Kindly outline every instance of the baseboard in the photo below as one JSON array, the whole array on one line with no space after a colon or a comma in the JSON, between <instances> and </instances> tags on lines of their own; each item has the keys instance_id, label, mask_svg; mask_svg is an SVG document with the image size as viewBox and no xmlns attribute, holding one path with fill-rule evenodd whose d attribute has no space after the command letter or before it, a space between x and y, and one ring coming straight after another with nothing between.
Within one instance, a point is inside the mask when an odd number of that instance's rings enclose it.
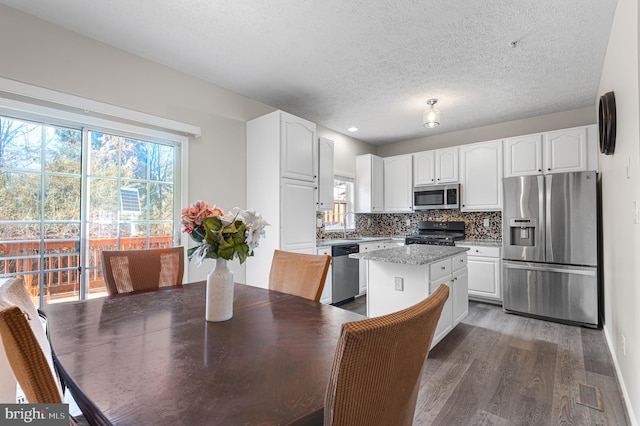
<instances>
[{"instance_id":1,"label":"baseboard","mask_svg":"<svg viewBox=\"0 0 640 426\"><path fill-rule=\"evenodd\" d=\"M636 419L626 387L616 356L616 352L609 334L607 328L603 326L603 329L605 337L613 362L618 380L625 404L625 406L629 420L632 426L639 426L638 422Z\"/></svg>"}]
</instances>

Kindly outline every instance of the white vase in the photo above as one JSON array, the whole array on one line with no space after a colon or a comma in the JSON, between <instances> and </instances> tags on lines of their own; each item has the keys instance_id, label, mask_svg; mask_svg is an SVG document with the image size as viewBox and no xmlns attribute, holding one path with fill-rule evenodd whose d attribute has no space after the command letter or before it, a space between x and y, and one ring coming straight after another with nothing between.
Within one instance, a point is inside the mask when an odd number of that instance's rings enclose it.
<instances>
[{"instance_id":1,"label":"white vase","mask_svg":"<svg viewBox=\"0 0 640 426\"><path fill-rule=\"evenodd\" d=\"M218 258L214 267L207 277L206 298L206 320L211 322L224 321L230 319L233 314L233 293L234 289L233 272L228 268L226 259Z\"/></svg>"}]
</instances>

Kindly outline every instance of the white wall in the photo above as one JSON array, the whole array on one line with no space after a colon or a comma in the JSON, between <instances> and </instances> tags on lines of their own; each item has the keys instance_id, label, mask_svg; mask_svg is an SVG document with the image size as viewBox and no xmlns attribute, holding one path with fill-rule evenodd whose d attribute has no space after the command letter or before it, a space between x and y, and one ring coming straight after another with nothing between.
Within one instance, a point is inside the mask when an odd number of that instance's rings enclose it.
<instances>
[{"instance_id":1,"label":"white wall","mask_svg":"<svg viewBox=\"0 0 640 426\"><path fill-rule=\"evenodd\" d=\"M376 154L383 157L467 144L542 132L586 125L595 124L597 117L597 110L592 107L584 108L496 124L426 137L404 141L378 147Z\"/></svg>"},{"instance_id":2,"label":"white wall","mask_svg":"<svg viewBox=\"0 0 640 426\"><path fill-rule=\"evenodd\" d=\"M334 141L334 172L355 176L355 157L362 154L375 153L376 149L373 145L368 144L352 137L339 133L319 125L317 125L317 133L318 137L324 137Z\"/></svg>"},{"instance_id":3,"label":"white wall","mask_svg":"<svg viewBox=\"0 0 640 426\"><path fill-rule=\"evenodd\" d=\"M597 97L611 90L615 92L617 116L617 135L614 155L600 155L603 205L603 232L605 300L605 331L610 342L615 364L623 377L623 385L634 424L638 424L636 416L640 413L640 318L637 312L640 305L640 224L634 224L633 202L640 199L640 151L639 56L638 23L640 19L637 0L619 0L611 32ZM626 356L622 347L622 334L626 341ZM627 177L627 164L631 166Z\"/></svg>"},{"instance_id":4,"label":"white wall","mask_svg":"<svg viewBox=\"0 0 640 426\"><path fill-rule=\"evenodd\" d=\"M229 91L79 35L4 6L0 6L0 76L11 79L75 95L200 126L202 130L201 138L189 142L190 159L188 167L189 201L204 199L227 210L236 206L244 208L246 203L246 161L245 120L270 112L273 108ZM200 267L191 266L186 281L203 280L214 261L207 261ZM235 263L231 265L239 280L244 281L244 269Z\"/></svg>"}]
</instances>

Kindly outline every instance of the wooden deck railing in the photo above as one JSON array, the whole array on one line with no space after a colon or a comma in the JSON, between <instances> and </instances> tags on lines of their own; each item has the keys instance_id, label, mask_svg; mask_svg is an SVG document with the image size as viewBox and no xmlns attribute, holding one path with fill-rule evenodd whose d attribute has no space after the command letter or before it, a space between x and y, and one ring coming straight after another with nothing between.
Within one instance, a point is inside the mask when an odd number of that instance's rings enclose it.
<instances>
[{"instance_id":1,"label":"wooden deck railing","mask_svg":"<svg viewBox=\"0 0 640 426\"><path fill-rule=\"evenodd\" d=\"M18 275L22 278L33 297L40 296L40 273L44 274L44 292L47 299L66 297L79 292L80 270L79 272L80 258L76 241L60 242L45 242L45 256L41 259L39 242L14 242L6 240L0 243L0 273L5 276ZM89 292L102 290L105 286L100 265L101 259L100 254L102 250L137 250L146 249L147 239L143 237L132 237L130 238L121 238L119 247L115 238L90 240L89 247L89 258L86 263L92 269L88 269ZM164 248L173 246L173 240L171 236L155 236L149 238L149 248ZM43 260L44 266L39 265Z\"/></svg>"}]
</instances>

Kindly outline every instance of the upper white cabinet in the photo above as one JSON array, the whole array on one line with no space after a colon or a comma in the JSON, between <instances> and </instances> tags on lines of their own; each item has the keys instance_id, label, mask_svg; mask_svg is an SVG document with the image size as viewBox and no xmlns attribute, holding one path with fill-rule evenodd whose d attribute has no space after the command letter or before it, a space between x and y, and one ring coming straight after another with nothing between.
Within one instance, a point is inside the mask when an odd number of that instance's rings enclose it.
<instances>
[{"instance_id":1,"label":"upper white cabinet","mask_svg":"<svg viewBox=\"0 0 640 426\"><path fill-rule=\"evenodd\" d=\"M319 162L318 171L318 197L317 208L320 210L333 210L334 184L333 170L334 162L334 141L321 137L318 140L318 158Z\"/></svg>"},{"instance_id":2,"label":"upper white cabinet","mask_svg":"<svg viewBox=\"0 0 640 426\"><path fill-rule=\"evenodd\" d=\"M247 122L247 207L256 210L271 225L265 229L266 234L250 263L246 262L246 282L256 286L267 288L270 268L274 249L279 249L307 253L315 253L316 191L317 160L318 156L315 124L280 111L274 112Z\"/></svg>"},{"instance_id":3,"label":"upper white cabinet","mask_svg":"<svg viewBox=\"0 0 640 426\"><path fill-rule=\"evenodd\" d=\"M504 173L505 177L593 170L598 170L598 154L596 125L572 128L549 132L506 139L504 143L505 156L504 167Z\"/></svg>"},{"instance_id":4,"label":"upper white cabinet","mask_svg":"<svg viewBox=\"0 0 640 426\"><path fill-rule=\"evenodd\" d=\"M316 125L308 121L284 112L278 111L280 115L281 125L281 177L286 178L315 182L317 175L317 158Z\"/></svg>"},{"instance_id":5,"label":"upper white cabinet","mask_svg":"<svg viewBox=\"0 0 640 426\"><path fill-rule=\"evenodd\" d=\"M572 128L553 132L549 132L544 135L544 148L545 172L550 173L580 171L587 170L587 133L586 128Z\"/></svg>"},{"instance_id":6,"label":"upper white cabinet","mask_svg":"<svg viewBox=\"0 0 640 426\"><path fill-rule=\"evenodd\" d=\"M356 157L356 174L355 187L356 191L355 198L355 209L356 213L381 213L384 209L384 163L382 158L371 154L364 154Z\"/></svg>"},{"instance_id":7,"label":"upper white cabinet","mask_svg":"<svg viewBox=\"0 0 640 426\"><path fill-rule=\"evenodd\" d=\"M412 196L413 192L412 185L412 155L399 155L401 156L388 157L383 159L384 165L384 212L412 212Z\"/></svg>"},{"instance_id":8,"label":"upper white cabinet","mask_svg":"<svg viewBox=\"0 0 640 426\"><path fill-rule=\"evenodd\" d=\"M460 159L462 195L461 206L461 211L483 211L500 210L502 206L502 156L503 152L502 141L486 142L460 146Z\"/></svg>"},{"instance_id":9,"label":"upper white cabinet","mask_svg":"<svg viewBox=\"0 0 640 426\"><path fill-rule=\"evenodd\" d=\"M458 164L459 160L458 153L458 147L454 147L420 152L413 154L413 162L414 168L413 173L414 177L413 182L414 186L449 183L456 183L459 181Z\"/></svg>"},{"instance_id":10,"label":"upper white cabinet","mask_svg":"<svg viewBox=\"0 0 640 426\"><path fill-rule=\"evenodd\" d=\"M536 175L542 173L543 169L542 160L542 134L536 134L506 139L504 142L504 152L505 156L504 173L505 177L529 175Z\"/></svg>"},{"instance_id":11,"label":"upper white cabinet","mask_svg":"<svg viewBox=\"0 0 640 426\"><path fill-rule=\"evenodd\" d=\"M426 151L413 154L413 169L414 178L413 182L414 186L428 185L435 184L435 150L430 151Z\"/></svg>"},{"instance_id":12,"label":"upper white cabinet","mask_svg":"<svg viewBox=\"0 0 640 426\"><path fill-rule=\"evenodd\" d=\"M459 181L458 166L458 147L439 149L435 151L435 166L436 184L447 183L456 183Z\"/></svg>"}]
</instances>

